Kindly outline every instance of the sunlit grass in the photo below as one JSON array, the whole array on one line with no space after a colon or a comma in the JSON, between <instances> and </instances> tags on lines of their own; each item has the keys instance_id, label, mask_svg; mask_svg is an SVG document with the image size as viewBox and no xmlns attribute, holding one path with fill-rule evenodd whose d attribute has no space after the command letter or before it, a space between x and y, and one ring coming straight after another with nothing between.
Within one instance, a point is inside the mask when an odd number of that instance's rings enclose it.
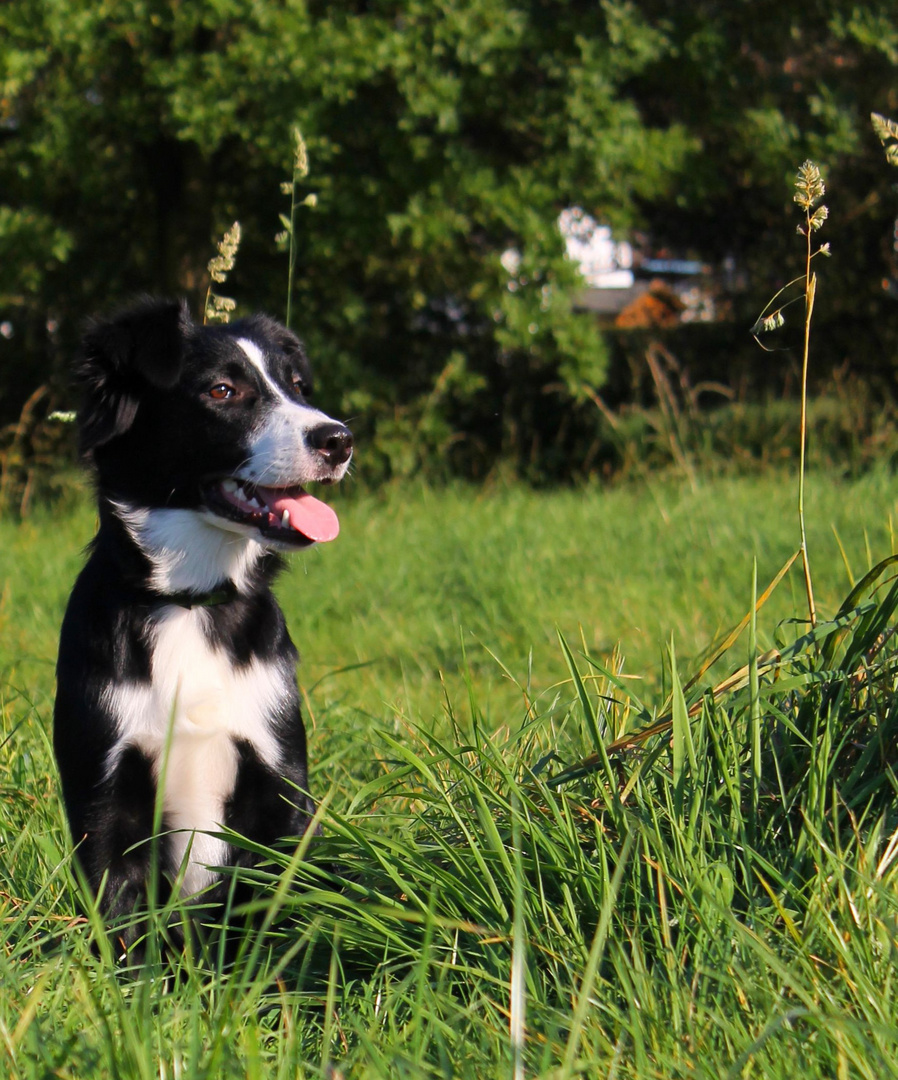
<instances>
[{"instance_id":1,"label":"sunlit grass","mask_svg":"<svg viewBox=\"0 0 898 1080\"><path fill-rule=\"evenodd\" d=\"M692 493L674 485L537 494L521 488L392 491L341 499L342 536L299 559L278 588L303 659L315 793L324 801L325 835L302 867L277 856L257 877L270 924L264 937L234 929L240 957L231 970L201 945L163 963L164 919L151 926L148 966L122 973L79 906L49 747L53 654L62 606L93 524L90 508L0 528L2 712L0 803L0 1058L11 1077L471 1077L883 1077L898 1072L898 1028L891 1003L898 944L898 849L891 751L898 729L892 625L898 600L887 569L858 593L839 624L828 624L856 580L891 551L892 481L885 473L849 483L811 473L806 500L819 618L817 634L789 648L808 628L793 620L807 604L795 567L730 650L695 686L689 680L705 647L749 612L755 558L760 592L795 551L792 482L783 477L708 482ZM702 691L777 643L780 648L714 699ZM635 734L653 723L662 733L642 740ZM606 750L626 730L630 743Z\"/></svg>"}]
</instances>

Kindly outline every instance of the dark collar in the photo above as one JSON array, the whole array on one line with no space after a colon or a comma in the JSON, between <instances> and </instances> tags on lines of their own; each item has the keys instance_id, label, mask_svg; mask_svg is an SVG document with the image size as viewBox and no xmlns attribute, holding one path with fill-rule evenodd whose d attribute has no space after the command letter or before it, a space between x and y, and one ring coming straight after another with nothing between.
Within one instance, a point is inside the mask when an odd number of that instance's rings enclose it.
<instances>
[{"instance_id":1,"label":"dark collar","mask_svg":"<svg viewBox=\"0 0 898 1080\"><path fill-rule=\"evenodd\" d=\"M227 603L236 598L238 592L233 582L229 581L218 589L205 593L197 593L189 591L185 591L158 596L158 601L167 604L173 604L187 609L216 606Z\"/></svg>"}]
</instances>

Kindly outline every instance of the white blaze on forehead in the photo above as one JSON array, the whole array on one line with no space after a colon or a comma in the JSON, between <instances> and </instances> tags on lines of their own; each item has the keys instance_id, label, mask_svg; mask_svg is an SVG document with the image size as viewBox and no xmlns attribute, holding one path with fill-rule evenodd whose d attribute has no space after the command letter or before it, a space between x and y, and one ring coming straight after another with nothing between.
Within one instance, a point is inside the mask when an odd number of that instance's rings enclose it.
<instances>
[{"instance_id":1,"label":"white blaze on forehead","mask_svg":"<svg viewBox=\"0 0 898 1080\"><path fill-rule=\"evenodd\" d=\"M323 424L334 423L328 415L293 398L271 377L261 347L248 339L240 338L236 341L265 384L278 398L277 404L267 412L256 428L251 442L248 464L238 475L255 483L276 487L285 487L317 480L334 478L334 470L306 443L306 435Z\"/></svg>"},{"instance_id":2,"label":"white blaze on forehead","mask_svg":"<svg viewBox=\"0 0 898 1080\"><path fill-rule=\"evenodd\" d=\"M263 352L257 344L245 338L238 338L237 343L259 374L269 389L282 398L286 399L286 395L283 389L272 378L268 370Z\"/></svg>"}]
</instances>

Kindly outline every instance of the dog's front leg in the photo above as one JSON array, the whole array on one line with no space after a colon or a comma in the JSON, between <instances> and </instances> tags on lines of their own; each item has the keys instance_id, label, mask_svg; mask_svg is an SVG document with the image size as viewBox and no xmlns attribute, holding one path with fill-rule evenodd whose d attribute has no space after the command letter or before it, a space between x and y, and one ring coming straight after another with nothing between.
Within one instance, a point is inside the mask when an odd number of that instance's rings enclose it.
<instances>
[{"instance_id":1,"label":"dog's front leg","mask_svg":"<svg viewBox=\"0 0 898 1080\"><path fill-rule=\"evenodd\" d=\"M161 901L160 887L164 881L164 840L152 843L156 789L151 763L137 747L131 746L122 752L113 770L100 784L89 786L72 777L66 787L77 857L91 890L98 896L101 911L114 937L128 950L145 934L145 924L136 914L146 905L149 889L155 884L157 891L156 899Z\"/></svg>"}]
</instances>

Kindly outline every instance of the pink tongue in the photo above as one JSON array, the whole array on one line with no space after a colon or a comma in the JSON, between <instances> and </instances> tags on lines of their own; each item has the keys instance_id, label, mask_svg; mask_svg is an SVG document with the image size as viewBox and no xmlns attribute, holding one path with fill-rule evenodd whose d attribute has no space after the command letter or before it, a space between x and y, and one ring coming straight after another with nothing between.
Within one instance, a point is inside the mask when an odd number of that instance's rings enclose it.
<instances>
[{"instance_id":1,"label":"pink tongue","mask_svg":"<svg viewBox=\"0 0 898 1080\"><path fill-rule=\"evenodd\" d=\"M258 491L268 507L279 520L283 517L284 511L289 511L290 527L310 540L317 542L325 542L335 539L339 532L339 522L336 514L328 505L304 492L297 494L287 494L279 490L259 487Z\"/></svg>"}]
</instances>

